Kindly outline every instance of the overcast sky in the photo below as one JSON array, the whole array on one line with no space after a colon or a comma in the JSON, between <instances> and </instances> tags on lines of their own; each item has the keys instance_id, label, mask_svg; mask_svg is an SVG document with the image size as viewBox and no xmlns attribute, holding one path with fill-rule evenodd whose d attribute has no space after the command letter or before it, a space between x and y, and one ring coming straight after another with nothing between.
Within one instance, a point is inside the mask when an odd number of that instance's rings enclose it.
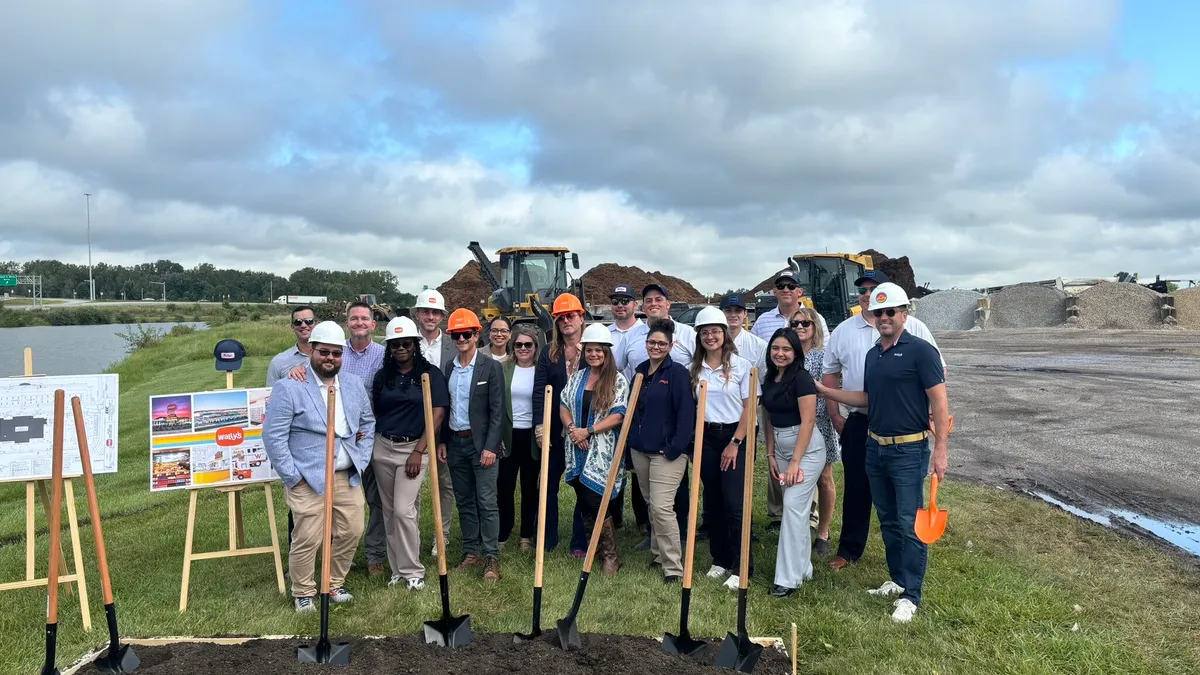
<instances>
[{"instance_id":1,"label":"overcast sky","mask_svg":"<svg viewBox=\"0 0 1200 675\"><path fill-rule=\"evenodd\" d=\"M565 245L580 253L582 268L615 261L685 277L706 293L753 285L797 252L878 250L912 258L919 283L963 287L1129 271L1200 280L1200 50L1194 43L1200 3L1162 0L791 0L482 2L283 0L43 0L0 7L0 259L55 258L80 263L87 260L84 192L91 192L93 260L128 264L160 259L287 272L303 266L390 269L409 292L440 283L469 259L467 241L479 240L488 252L508 245Z\"/></svg>"}]
</instances>

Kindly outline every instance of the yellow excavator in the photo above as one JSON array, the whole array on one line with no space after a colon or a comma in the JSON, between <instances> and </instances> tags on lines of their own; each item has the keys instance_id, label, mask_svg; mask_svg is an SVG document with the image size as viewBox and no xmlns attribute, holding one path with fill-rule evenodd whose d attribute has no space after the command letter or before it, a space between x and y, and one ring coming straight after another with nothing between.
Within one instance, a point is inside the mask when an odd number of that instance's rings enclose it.
<instances>
[{"instance_id":1,"label":"yellow excavator","mask_svg":"<svg viewBox=\"0 0 1200 675\"><path fill-rule=\"evenodd\" d=\"M582 279L574 277L567 269L568 256L573 268L579 270L579 256L563 247L507 247L496 251L499 258L499 276L479 243L472 241L468 247L480 266L481 275L491 288L491 294L481 314L484 321L504 316L511 324L536 323L545 338L551 335L554 323L551 312L554 299L563 292L571 292L586 303ZM585 311L588 320L594 317Z\"/></svg>"},{"instance_id":2,"label":"yellow excavator","mask_svg":"<svg viewBox=\"0 0 1200 675\"><path fill-rule=\"evenodd\" d=\"M787 265L794 273L798 284L804 291L801 303L816 310L823 317L831 331L837 324L861 312L857 302L857 291L854 283L865 271L874 269L872 256L844 253L803 253L790 256L787 260ZM775 301L774 296L767 295L756 298L756 315L760 315L774 307Z\"/></svg>"}]
</instances>

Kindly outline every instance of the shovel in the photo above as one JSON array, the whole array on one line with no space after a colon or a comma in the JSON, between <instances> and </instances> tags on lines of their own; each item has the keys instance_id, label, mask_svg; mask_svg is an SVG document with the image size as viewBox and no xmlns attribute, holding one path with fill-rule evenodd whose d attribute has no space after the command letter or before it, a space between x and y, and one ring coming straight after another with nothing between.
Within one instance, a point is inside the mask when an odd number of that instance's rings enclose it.
<instances>
[{"instance_id":1,"label":"shovel","mask_svg":"<svg viewBox=\"0 0 1200 675\"><path fill-rule=\"evenodd\" d=\"M663 648L667 654L685 655L699 660L708 645L704 642L691 638L688 626L692 585L695 537L696 533L700 487L700 471L703 442L707 387L707 380L701 380L697 409L692 463L693 467L689 497L690 503L687 528L683 586L681 593L680 622L679 634L664 633Z\"/></svg>"},{"instance_id":2,"label":"shovel","mask_svg":"<svg viewBox=\"0 0 1200 675\"><path fill-rule=\"evenodd\" d=\"M320 600L320 634L318 642L315 646L301 646L297 648L297 660L302 663L327 663L335 665L348 665L350 661L350 647L348 643L331 644L328 633L331 574L331 560L334 478L336 405L336 390L330 385L328 395L325 464L324 515L322 547L322 570Z\"/></svg>"},{"instance_id":3,"label":"shovel","mask_svg":"<svg viewBox=\"0 0 1200 675\"><path fill-rule=\"evenodd\" d=\"M938 509L936 500L939 484L939 479L935 473L931 478L929 508L922 508L917 510L914 527L917 537L926 544L931 544L943 537L948 517L948 511L944 509Z\"/></svg>"},{"instance_id":4,"label":"shovel","mask_svg":"<svg viewBox=\"0 0 1200 675\"><path fill-rule=\"evenodd\" d=\"M437 556L442 609L442 617L436 620L424 622L424 632L427 643L451 647L464 646L471 643L472 637L469 615L455 617L451 616L445 545L438 545ZM422 384L425 424L426 452L436 452L436 441L431 400L429 373L422 373ZM443 524L443 515L441 511L440 501L434 493L432 500L435 524L434 531L436 537L441 535ZM429 459L430 484L435 490L438 483L438 464L436 456Z\"/></svg>"},{"instance_id":5,"label":"shovel","mask_svg":"<svg viewBox=\"0 0 1200 675\"><path fill-rule=\"evenodd\" d=\"M635 410L641 387L642 374L638 372L631 388L632 393L626 408L627 412L624 416L619 436L599 508L572 606L567 616L557 621L557 633L559 646L564 649L576 649L583 648L577 625L577 617L585 591L605 519L608 504L619 472L623 470L623 457L628 434L633 415L631 411Z\"/></svg>"},{"instance_id":6,"label":"shovel","mask_svg":"<svg viewBox=\"0 0 1200 675\"><path fill-rule=\"evenodd\" d=\"M101 578L110 643L108 652L98 658L93 662L96 668L106 673L132 673L140 666L140 660L130 646L120 644L115 606L114 602L98 503L91 463L87 436L80 398L76 395L71 401L77 440L88 499L88 506L93 532L98 565Z\"/></svg>"},{"instance_id":7,"label":"shovel","mask_svg":"<svg viewBox=\"0 0 1200 675\"><path fill-rule=\"evenodd\" d=\"M545 527L545 516L547 501L550 449L550 433L543 433L541 445L541 459L539 485L539 499L535 561L535 573L533 593L533 607L532 630L529 634L516 633L513 637L514 643L522 643L538 638L542 633L540 624L542 593ZM551 405L545 405L543 413L543 429L551 429ZM548 384L545 388L545 401L553 401L553 387Z\"/></svg>"},{"instance_id":8,"label":"shovel","mask_svg":"<svg viewBox=\"0 0 1200 675\"><path fill-rule=\"evenodd\" d=\"M737 635L728 632L722 643L716 659L717 666L749 673L753 671L763 651L763 647L752 642L749 638L746 623L750 547L754 457L756 453L756 441L758 397L758 370L753 368L750 377L750 389L748 433L745 445L746 449L742 523L742 534L738 597Z\"/></svg>"},{"instance_id":9,"label":"shovel","mask_svg":"<svg viewBox=\"0 0 1200 675\"><path fill-rule=\"evenodd\" d=\"M62 495L63 485L63 443L65 404L65 391L60 389L55 391L52 448L52 491L50 517L50 546L48 582L48 603L45 642L46 658L40 675L59 675L60 671L55 667L57 634L57 613L59 578L58 569L60 560Z\"/></svg>"}]
</instances>

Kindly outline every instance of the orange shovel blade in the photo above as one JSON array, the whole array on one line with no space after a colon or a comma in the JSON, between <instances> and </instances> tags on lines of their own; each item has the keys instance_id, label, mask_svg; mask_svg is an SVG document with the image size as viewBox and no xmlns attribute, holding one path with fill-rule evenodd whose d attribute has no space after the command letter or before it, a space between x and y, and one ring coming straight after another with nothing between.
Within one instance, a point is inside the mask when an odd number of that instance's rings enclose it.
<instances>
[{"instance_id":1,"label":"orange shovel blade","mask_svg":"<svg viewBox=\"0 0 1200 675\"><path fill-rule=\"evenodd\" d=\"M932 544L942 537L946 527L949 512L943 509L938 509L936 500L939 482L937 476L933 474L931 478L930 501L929 508L918 509L914 526L917 537L926 544Z\"/></svg>"}]
</instances>

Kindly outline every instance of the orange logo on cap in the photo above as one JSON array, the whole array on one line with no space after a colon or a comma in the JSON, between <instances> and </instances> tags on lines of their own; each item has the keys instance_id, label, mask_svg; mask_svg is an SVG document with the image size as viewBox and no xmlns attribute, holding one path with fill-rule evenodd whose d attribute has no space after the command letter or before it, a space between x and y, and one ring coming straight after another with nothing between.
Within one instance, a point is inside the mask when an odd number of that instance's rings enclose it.
<instances>
[{"instance_id":1,"label":"orange logo on cap","mask_svg":"<svg viewBox=\"0 0 1200 675\"><path fill-rule=\"evenodd\" d=\"M876 303L883 303L887 301L887 295L883 292L879 292L875 297Z\"/></svg>"},{"instance_id":2,"label":"orange logo on cap","mask_svg":"<svg viewBox=\"0 0 1200 675\"><path fill-rule=\"evenodd\" d=\"M402 334L404 331L404 327L399 325L394 328L394 334Z\"/></svg>"}]
</instances>

